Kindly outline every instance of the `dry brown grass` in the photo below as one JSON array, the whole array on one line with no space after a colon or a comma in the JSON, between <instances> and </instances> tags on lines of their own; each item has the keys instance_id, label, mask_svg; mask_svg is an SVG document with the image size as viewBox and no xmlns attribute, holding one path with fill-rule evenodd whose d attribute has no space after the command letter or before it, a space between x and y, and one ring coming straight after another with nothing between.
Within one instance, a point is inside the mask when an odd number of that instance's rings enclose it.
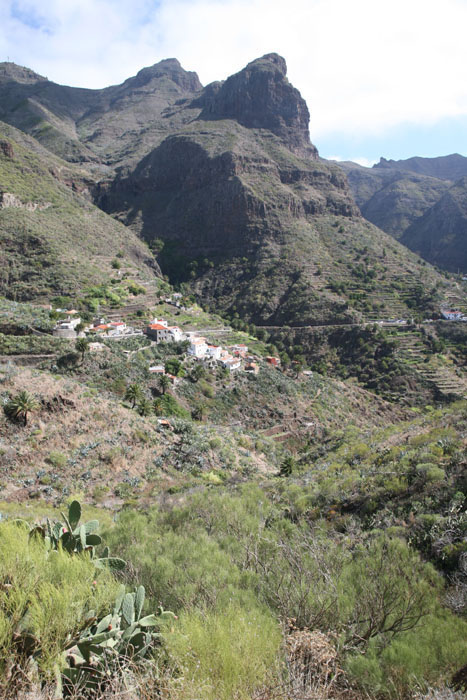
<instances>
[{"instance_id":1,"label":"dry brown grass","mask_svg":"<svg viewBox=\"0 0 467 700\"><path fill-rule=\"evenodd\" d=\"M48 373L22 367L2 389L13 395L24 389L36 396L40 403L40 408L31 415L27 427L9 421L1 412L0 419L0 466L2 473L11 476L4 484L3 497L9 499L27 496L22 485L25 479L34 478L39 470L44 470L45 474L42 480L48 482L47 475L53 472L58 474L61 482L73 490L84 491L89 500L91 490L100 485L110 488L127 476L142 476L153 461L155 452L162 440L155 430L154 423L129 410L116 401L104 399L72 379L55 378ZM65 466L54 464L54 457L57 453L68 460ZM86 471L91 472L91 478L83 481L80 477ZM33 489L41 491L41 483L37 482ZM141 439L148 435L148 443Z\"/></svg>"},{"instance_id":2,"label":"dry brown grass","mask_svg":"<svg viewBox=\"0 0 467 700\"><path fill-rule=\"evenodd\" d=\"M55 502L61 493L72 494L82 501L98 503L111 508L119 507L130 498L137 497L141 504L153 503L160 492L186 481L186 474L173 468L173 461L178 456L166 457L167 448L180 446L184 438L170 430L159 430L155 417L144 418L114 397L91 389L73 378L56 376L34 368L18 367L0 386L0 399L25 390L36 396L40 408L31 413L26 426L12 422L0 411L0 496L3 501L25 501L31 498L41 498ZM242 470L242 453L238 448L243 436L226 426L211 426L212 436L220 439L219 448L203 452L204 472L224 468L220 449L226 444L231 459L230 471ZM263 452L255 451L250 444L249 462L252 470L265 475L277 469ZM162 463L155 469L154 461L162 456ZM203 432L205 426L193 428Z\"/></svg>"}]
</instances>

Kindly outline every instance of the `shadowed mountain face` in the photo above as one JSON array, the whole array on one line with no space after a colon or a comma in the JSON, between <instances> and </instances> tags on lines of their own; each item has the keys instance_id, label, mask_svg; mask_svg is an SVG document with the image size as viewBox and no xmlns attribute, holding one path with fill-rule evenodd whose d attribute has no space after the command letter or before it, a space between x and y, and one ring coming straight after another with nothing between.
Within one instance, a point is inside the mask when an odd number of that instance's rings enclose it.
<instances>
[{"instance_id":1,"label":"shadowed mountain face","mask_svg":"<svg viewBox=\"0 0 467 700\"><path fill-rule=\"evenodd\" d=\"M390 314L396 296L398 316L406 305L394 291L408 285L434 286L439 280L434 272L425 270L392 239L362 219L341 168L321 160L309 137L309 111L298 90L287 81L285 60L275 53L253 61L227 80L202 87L195 73L185 71L174 58L144 69L120 85L98 90L63 87L13 64L0 64L0 118L36 138L46 149L72 163L80 162L97 205L161 251L159 258L162 269L174 282L188 282L206 303L261 323L298 325L350 321L385 309ZM372 195L379 189L366 177ZM385 183L386 172L377 175Z\"/></svg>"},{"instance_id":2,"label":"shadowed mountain face","mask_svg":"<svg viewBox=\"0 0 467 700\"><path fill-rule=\"evenodd\" d=\"M465 186L465 178L467 174L467 158L455 154L438 158L413 158L403 161L388 161L383 158L372 168L365 168L353 163L342 163L355 199L364 217L400 241L430 262L451 271L465 270L467 251L466 223L462 206L459 206L459 197Z\"/></svg>"},{"instance_id":3,"label":"shadowed mountain face","mask_svg":"<svg viewBox=\"0 0 467 700\"><path fill-rule=\"evenodd\" d=\"M467 177L463 177L450 187L438 201L410 226L404 232L401 242L420 254L425 259L435 261L439 266L455 272L467 272Z\"/></svg>"}]
</instances>

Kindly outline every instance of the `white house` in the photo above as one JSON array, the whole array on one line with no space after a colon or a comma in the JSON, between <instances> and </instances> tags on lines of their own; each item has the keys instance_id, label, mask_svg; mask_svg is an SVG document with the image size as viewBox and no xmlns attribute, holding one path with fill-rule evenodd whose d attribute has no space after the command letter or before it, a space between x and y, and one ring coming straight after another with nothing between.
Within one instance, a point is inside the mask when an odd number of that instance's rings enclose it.
<instances>
[{"instance_id":1,"label":"white house","mask_svg":"<svg viewBox=\"0 0 467 700\"><path fill-rule=\"evenodd\" d=\"M219 360L221 357L222 350L222 346L217 346L208 344L207 349L205 355L209 358L215 360Z\"/></svg>"},{"instance_id":2,"label":"white house","mask_svg":"<svg viewBox=\"0 0 467 700\"><path fill-rule=\"evenodd\" d=\"M117 322L110 322L108 325L111 327L107 330L108 335L113 336L122 335L126 329L127 327L125 323L121 321Z\"/></svg>"},{"instance_id":3,"label":"white house","mask_svg":"<svg viewBox=\"0 0 467 700\"><path fill-rule=\"evenodd\" d=\"M185 333L177 326L171 326L167 328L172 338L172 342L180 342L186 339Z\"/></svg>"},{"instance_id":4,"label":"white house","mask_svg":"<svg viewBox=\"0 0 467 700\"><path fill-rule=\"evenodd\" d=\"M461 311L457 310L441 310L441 313L444 318L448 320L459 320L463 317L463 313Z\"/></svg>"},{"instance_id":5,"label":"white house","mask_svg":"<svg viewBox=\"0 0 467 700\"><path fill-rule=\"evenodd\" d=\"M204 337L195 337L191 336L190 340L190 344L188 348L188 354L192 355L198 358L201 358L205 356L208 349L208 345Z\"/></svg>"},{"instance_id":6,"label":"white house","mask_svg":"<svg viewBox=\"0 0 467 700\"><path fill-rule=\"evenodd\" d=\"M227 352L223 351L219 360L219 364L223 367L231 372L236 370L241 367L241 362L238 357L234 357Z\"/></svg>"},{"instance_id":7,"label":"white house","mask_svg":"<svg viewBox=\"0 0 467 700\"><path fill-rule=\"evenodd\" d=\"M56 336L68 338L75 338L77 335L76 328L81 322L81 318L77 316L67 316L65 320L58 321L53 331L53 335Z\"/></svg>"},{"instance_id":8,"label":"white house","mask_svg":"<svg viewBox=\"0 0 467 700\"><path fill-rule=\"evenodd\" d=\"M64 330L75 330L77 325L81 324L81 318L74 316L68 316L65 320L58 321L56 328Z\"/></svg>"}]
</instances>

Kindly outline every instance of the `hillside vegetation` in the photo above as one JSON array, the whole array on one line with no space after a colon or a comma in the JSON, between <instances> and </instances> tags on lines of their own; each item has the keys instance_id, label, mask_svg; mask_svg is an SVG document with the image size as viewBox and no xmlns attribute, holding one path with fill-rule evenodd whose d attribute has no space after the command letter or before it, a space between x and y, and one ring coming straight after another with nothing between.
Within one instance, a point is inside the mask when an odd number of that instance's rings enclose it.
<instances>
[{"instance_id":1,"label":"hillside vegetation","mask_svg":"<svg viewBox=\"0 0 467 700\"><path fill-rule=\"evenodd\" d=\"M205 87L175 59L164 60L116 86L94 91L57 85L29 69L0 63L0 369L0 700L464 700L467 689L467 323L467 287L462 277L439 271L417 255L428 241L435 259L447 265L456 245L461 263L464 173L462 156L381 163L372 169L323 161L309 138L309 107L288 80L285 59L268 53L225 80ZM413 254L399 241L424 222L422 229Z\"/></svg>"},{"instance_id":2,"label":"hillside vegetation","mask_svg":"<svg viewBox=\"0 0 467 700\"><path fill-rule=\"evenodd\" d=\"M148 280L153 279L158 269L148 248L126 229L95 207L89 199L89 192L86 188L86 172L76 170L38 146L34 147L32 138L18 137L15 129L0 123L0 142L5 145L0 148L0 293L16 300L41 299L46 300L52 296L75 294L86 287L110 281L114 274L112 263L119 251L124 258L123 270L140 279Z\"/></svg>"}]
</instances>

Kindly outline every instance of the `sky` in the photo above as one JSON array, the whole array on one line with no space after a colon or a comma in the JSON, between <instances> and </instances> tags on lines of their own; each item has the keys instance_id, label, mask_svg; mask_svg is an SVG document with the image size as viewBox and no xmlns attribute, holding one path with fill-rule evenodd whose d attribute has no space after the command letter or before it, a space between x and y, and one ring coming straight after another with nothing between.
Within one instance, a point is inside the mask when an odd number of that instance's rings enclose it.
<instances>
[{"instance_id":1,"label":"sky","mask_svg":"<svg viewBox=\"0 0 467 700\"><path fill-rule=\"evenodd\" d=\"M323 157L355 161L368 166L383 157L397 159L416 155L431 157L457 152L467 156L467 0L255 0L0 0L0 61L9 60L32 69L58 83L94 89L118 83L165 58L177 57L185 69L196 71L204 85L237 72L250 61L266 53L277 52L287 60L289 79L306 100L311 114L310 136Z\"/></svg>"}]
</instances>

